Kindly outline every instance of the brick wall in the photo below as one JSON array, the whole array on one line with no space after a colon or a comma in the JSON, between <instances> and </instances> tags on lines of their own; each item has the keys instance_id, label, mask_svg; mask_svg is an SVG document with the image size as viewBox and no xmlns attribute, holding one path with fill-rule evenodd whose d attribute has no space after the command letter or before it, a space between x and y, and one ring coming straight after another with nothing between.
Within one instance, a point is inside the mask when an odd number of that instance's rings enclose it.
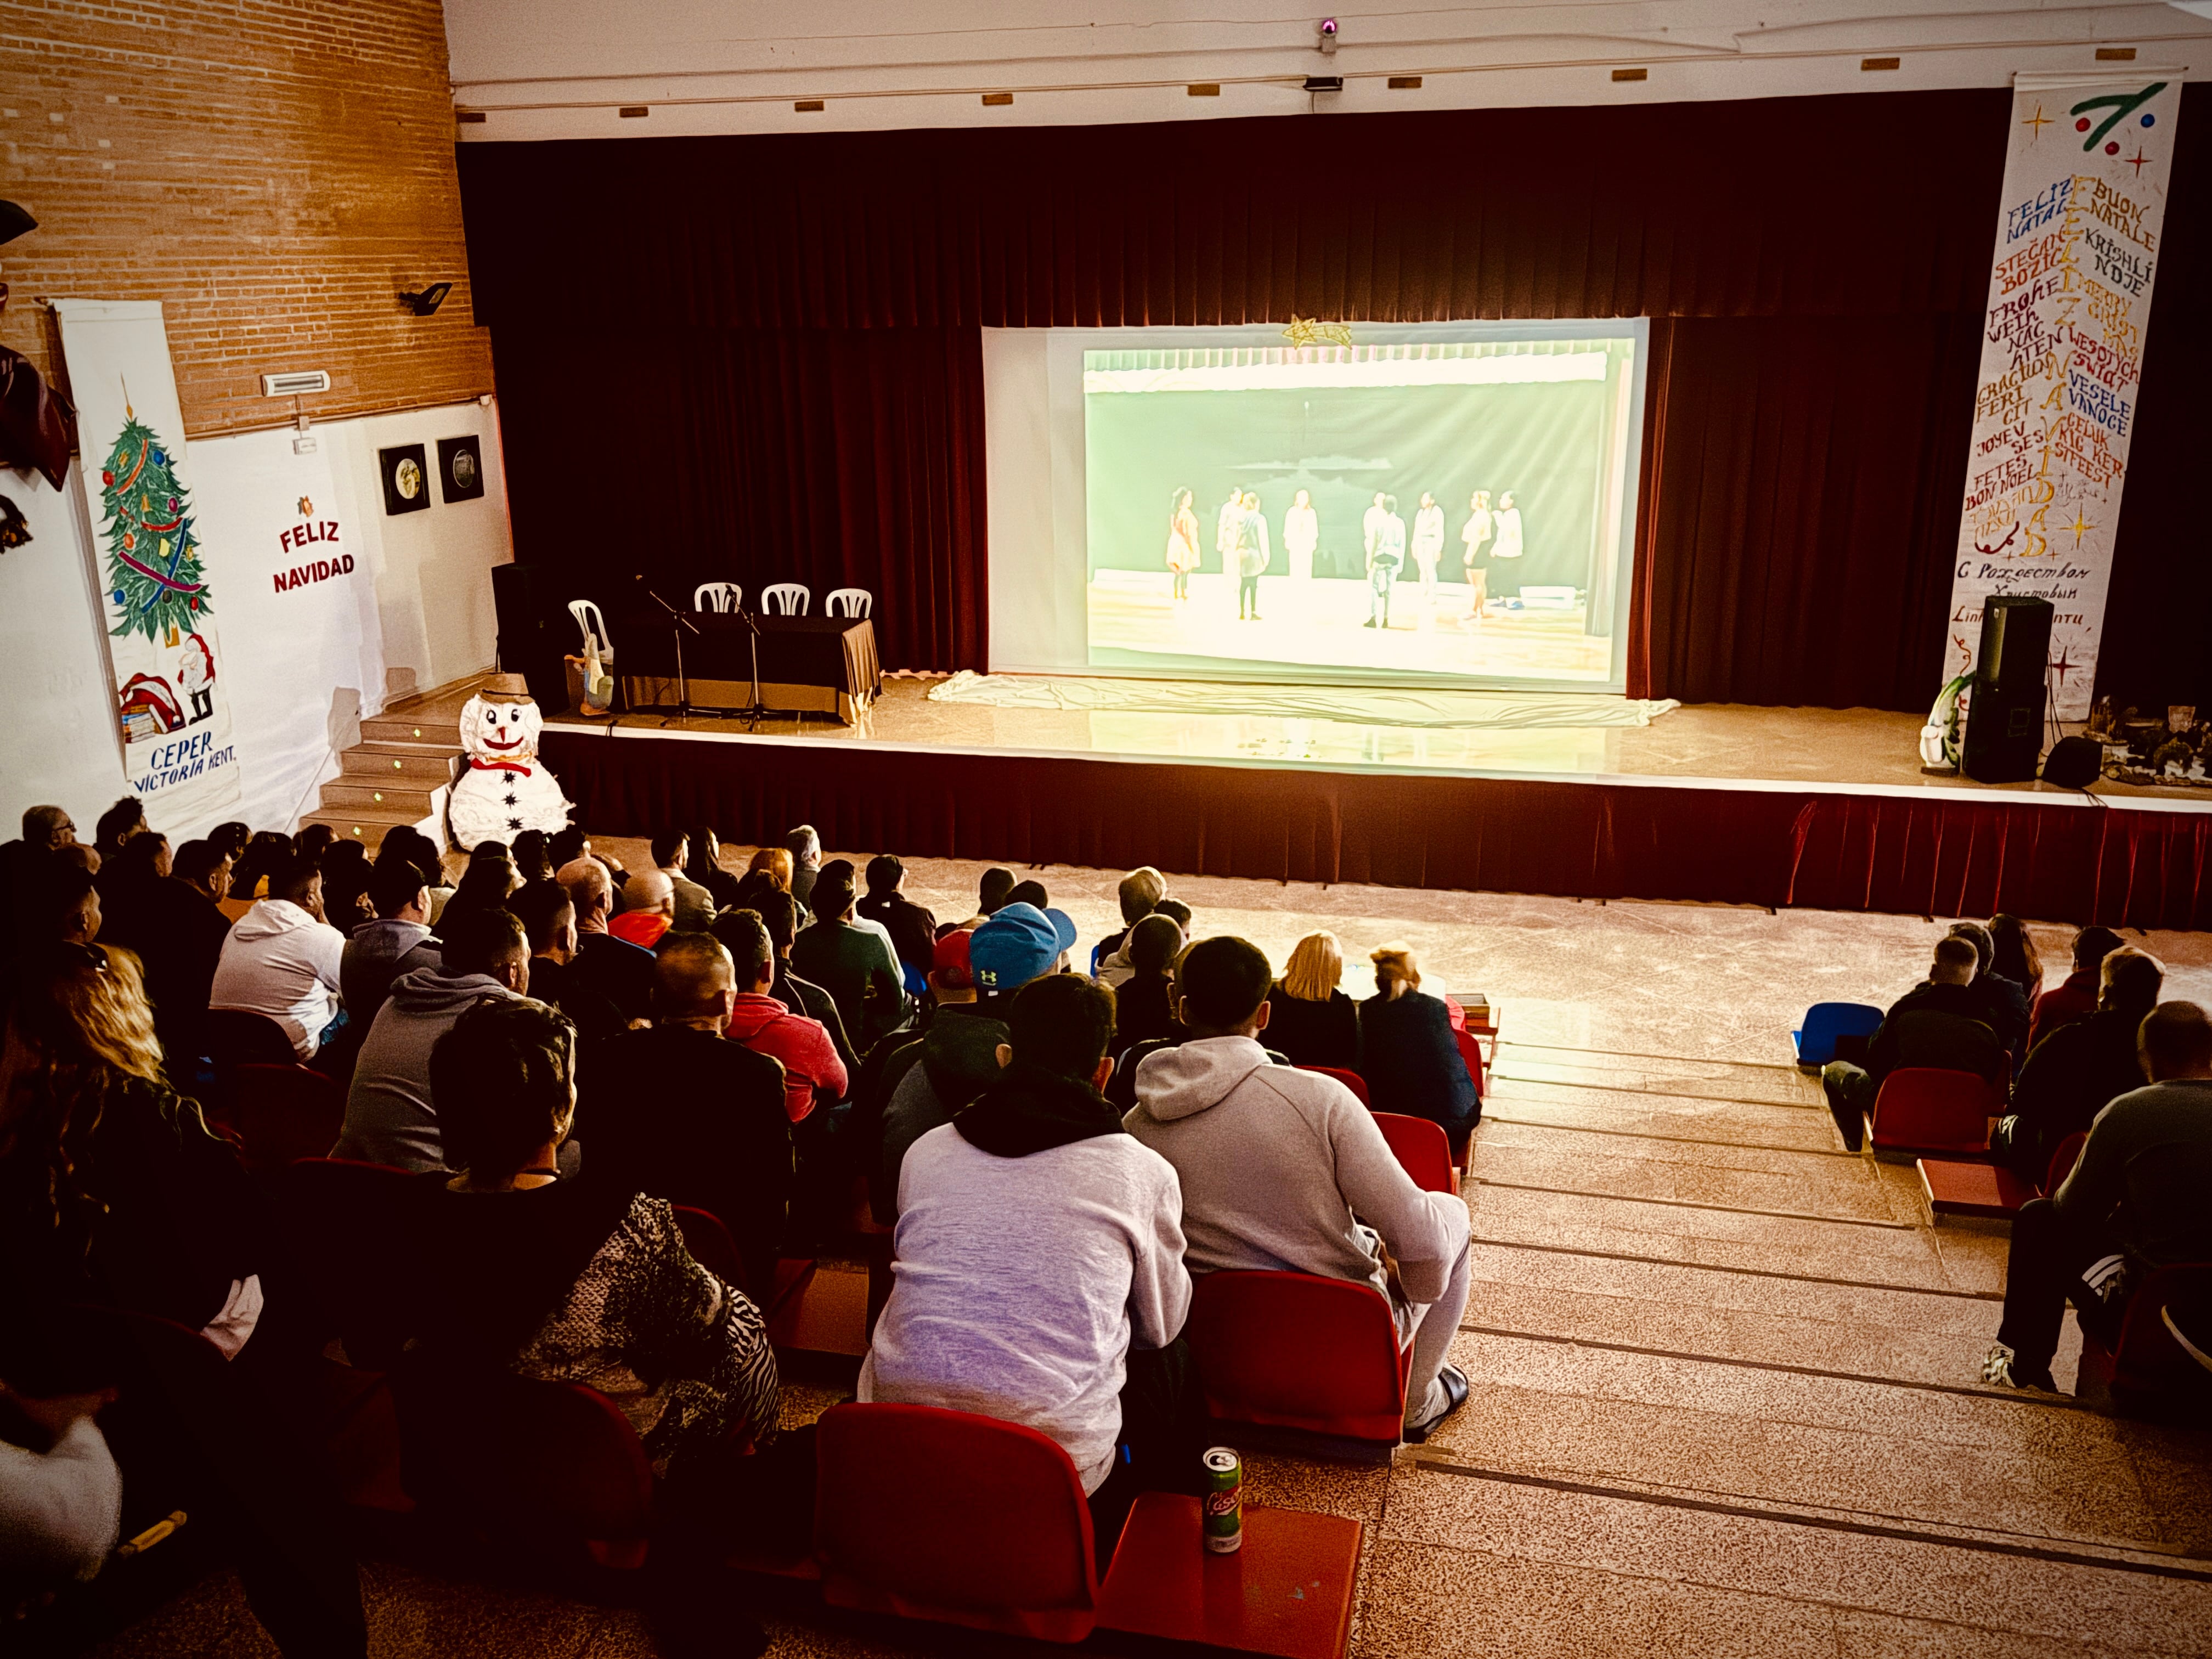
<instances>
[{"instance_id":1,"label":"brick wall","mask_svg":"<svg viewBox=\"0 0 2212 1659\"><path fill-rule=\"evenodd\" d=\"M293 405L259 396L259 374L292 368L327 368L333 390L305 404L319 418L464 400L493 389L489 338L472 321L453 145L453 127L441 0L0 0L0 194L29 209L40 228L0 249L0 277L14 287L0 338L52 374L58 354L51 321L33 296L161 300L188 432L198 436L283 423ZM456 284L434 317L413 318L395 296L438 279Z\"/></svg>"}]
</instances>

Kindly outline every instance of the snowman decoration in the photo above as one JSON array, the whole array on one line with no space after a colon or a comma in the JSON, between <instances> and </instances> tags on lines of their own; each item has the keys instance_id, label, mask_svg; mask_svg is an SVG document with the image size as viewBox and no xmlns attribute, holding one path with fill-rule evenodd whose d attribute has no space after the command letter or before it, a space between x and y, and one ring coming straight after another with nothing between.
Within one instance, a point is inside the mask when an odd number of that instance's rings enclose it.
<instances>
[{"instance_id":1,"label":"snowman decoration","mask_svg":"<svg viewBox=\"0 0 2212 1659\"><path fill-rule=\"evenodd\" d=\"M488 840L510 845L517 835L532 829L550 834L568 827L572 805L555 777L536 759L543 719L520 675L494 675L464 706L459 721L466 768L450 790L447 820L457 845L469 850Z\"/></svg>"}]
</instances>

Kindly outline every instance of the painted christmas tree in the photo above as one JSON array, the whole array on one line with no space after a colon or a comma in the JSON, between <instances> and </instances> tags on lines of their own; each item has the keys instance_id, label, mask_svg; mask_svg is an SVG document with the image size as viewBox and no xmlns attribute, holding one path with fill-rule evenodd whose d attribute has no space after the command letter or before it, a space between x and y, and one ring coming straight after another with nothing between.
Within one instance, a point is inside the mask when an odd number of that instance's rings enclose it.
<instances>
[{"instance_id":1,"label":"painted christmas tree","mask_svg":"<svg viewBox=\"0 0 2212 1659\"><path fill-rule=\"evenodd\" d=\"M198 552L186 491L173 471L172 459L159 438L126 404L126 420L101 474L106 535L108 599L119 612L112 636L143 633L149 641L173 646L212 612L211 598Z\"/></svg>"}]
</instances>

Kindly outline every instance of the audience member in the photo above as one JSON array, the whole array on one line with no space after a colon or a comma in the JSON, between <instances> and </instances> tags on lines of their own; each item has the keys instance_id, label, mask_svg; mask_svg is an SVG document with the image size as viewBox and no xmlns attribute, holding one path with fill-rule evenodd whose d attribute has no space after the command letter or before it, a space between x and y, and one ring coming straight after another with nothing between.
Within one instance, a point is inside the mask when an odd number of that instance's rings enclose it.
<instances>
[{"instance_id":1,"label":"audience member","mask_svg":"<svg viewBox=\"0 0 2212 1659\"><path fill-rule=\"evenodd\" d=\"M55 942L89 946L100 936L104 919L95 876L58 854L43 873L34 872L29 890L21 900L19 938L22 945L32 948Z\"/></svg>"},{"instance_id":2,"label":"audience member","mask_svg":"<svg viewBox=\"0 0 2212 1659\"><path fill-rule=\"evenodd\" d=\"M978 908L975 914L951 926L972 933L1006 902L1016 882L1013 872L1002 867L994 866L986 869L980 879Z\"/></svg>"},{"instance_id":3,"label":"audience member","mask_svg":"<svg viewBox=\"0 0 2212 1659\"><path fill-rule=\"evenodd\" d=\"M211 830L206 838L210 843L223 849L228 856L234 863L242 854L252 838L252 832L245 823L239 821L226 821Z\"/></svg>"},{"instance_id":4,"label":"audience member","mask_svg":"<svg viewBox=\"0 0 2212 1659\"><path fill-rule=\"evenodd\" d=\"M2144 1269L2212 1259L2212 1210L2204 1200L2212 1186L2212 1024L2201 1007L2184 1001L2158 1005L2139 1023L2140 1074L2149 1080L2101 1107L2076 1168L2051 1197L2031 1200L2013 1218L2002 1322L1982 1373L1988 1383L2057 1391L2050 1367L2058 1343L2065 1304L2073 1300L2085 1330L2109 1346L2116 1346L2128 1298Z\"/></svg>"},{"instance_id":5,"label":"audience member","mask_svg":"<svg viewBox=\"0 0 2212 1659\"><path fill-rule=\"evenodd\" d=\"M94 1419L99 1410L116 1398L115 1389L34 1396L0 1382L0 1401L15 1409L47 1443L42 1451L0 1439L0 1597L20 1589L39 1589L63 1579L90 1580L97 1574L119 1536L124 1477Z\"/></svg>"},{"instance_id":6,"label":"audience member","mask_svg":"<svg viewBox=\"0 0 2212 1659\"><path fill-rule=\"evenodd\" d=\"M1864 1066L1846 1061L1831 1061L1823 1073L1824 1092L1847 1148L1859 1150L1865 1116L1873 1109L1881 1085L1894 1070L1927 1068L1975 1073L1994 1085L2002 1082L2007 1058L2001 1041L1986 1019L1990 1001L1972 987L1978 960L1972 941L1954 934L1936 941L1928 978L1893 1004L1869 1042Z\"/></svg>"},{"instance_id":7,"label":"audience member","mask_svg":"<svg viewBox=\"0 0 2212 1659\"><path fill-rule=\"evenodd\" d=\"M775 976L769 993L792 1012L823 1025L849 1077L859 1072L861 1062L852 1047L835 1000L827 990L791 973L788 960L798 927L799 908L787 893L759 876L748 876L738 908L752 912L762 921L776 953ZM744 936L726 912L712 930L729 948L733 939L742 940Z\"/></svg>"},{"instance_id":8,"label":"audience member","mask_svg":"<svg viewBox=\"0 0 2212 1659\"><path fill-rule=\"evenodd\" d=\"M818 1022L792 1012L770 993L777 964L775 947L763 920L752 911L738 910L715 935L733 962L736 993L723 1032L726 1038L779 1061L783 1069L787 1115L794 1125L807 1120L819 1109L827 1109L845 1097L848 1073L826 1030Z\"/></svg>"},{"instance_id":9,"label":"audience member","mask_svg":"<svg viewBox=\"0 0 2212 1659\"><path fill-rule=\"evenodd\" d=\"M185 842L175 854L170 878L159 884L146 908L147 921L137 948L144 967L146 987L173 1076L186 1077L186 1062L205 1053L204 1018L210 1000L214 975L232 922L219 907L229 890L231 859L222 848L205 840Z\"/></svg>"},{"instance_id":10,"label":"audience member","mask_svg":"<svg viewBox=\"0 0 2212 1659\"><path fill-rule=\"evenodd\" d=\"M2117 933L2100 926L2090 926L2077 931L2071 946L2072 972L2057 986L2042 994L2036 1000L2028 1039L2029 1053L2056 1029L2071 1021L2088 1016L2096 1010L2100 993L2100 968L2104 958L2124 943Z\"/></svg>"},{"instance_id":11,"label":"audience member","mask_svg":"<svg viewBox=\"0 0 2212 1659\"><path fill-rule=\"evenodd\" d=\"M654 1026L622 1033L596 1048L582 1076L584 1128L592 1167L608 1169L623 1189L710 1211L728 1228L744 1259L747 1292L764 1301L771 1287L796 1175L782 1071L772 1058L725 1038L736 994L736 973L729 951L711 935L685 934L672 937L654 963Z\"/></svg>"},{"instance_id":12,"label":"audience member","mask_svg":"<svg viewBox=\"0 0 2212 1659\"><path fill-rule=\"evenodd\" d=\"M793 941L790 956L792 971L830 993L847 1032L863 1053L905 1019L907 1002L894 952L881 933L854 925L855 893L848 866L842 872L819 871L809 900L815 921Z\"/></svg>"},{"instance_id":13,"label":"audience member","mask_svg":"<svg viewBox=\"0 0 2212 1659\"><path fill-rule=\"evenodd\" d=\"M755 874L765 874L781 891L790 893L794 866L788 849L778 847L757 848L751 855L744 876L740 878L740 886Z\"/></svg>"},{"instance_id":14,"label":"audience member","mask_svg":"<svg viewBox=\"0 0 2212 1659\"><path fill-rule=\"evenodd\" d=\"M1115 977L1105 971L1126 942L1128 931L1153 911L1160 901L1167 896L1168 885L1164 874L1148 865L1127 872L1117 885L1117 898L1123 929L1102 939L1098 947L1102 980L1117 986L1127 975L1126 971ZM1126 958L1121 965L1126 969Z\"/></svg>"},{"instance_id":15,"label":"audience member","mask_svg":"<svg viewBox=\"0 0 2212 1659\"><path fill-rule=\"evenodd\" d=\"M3 981L8 964L13 961L33 889L54 863L52 855L76 841L76 827L65 809L53 805L34 805L21 815L21 837L0 846L0 981Z\"/></svg>"},{"instance_id":16,"label":"audience member","mask_svg":"<svg viewBox=\"0 0 2212 1659\"><path fill-rule=\"evenodd\" d=\"M317 822L302 825L292 839L295 855L314 858L319 862L337 840L337 832L329 824Z\"/></svg>"},{"instance_id":17,"label":"audience member","mask_svg":"<svg viewBox=\"0 0 2212 1659\"><path fill-rule=\"evenodd\" d=\"M431 1091L431 1054L436 1043L468 1010L484 1000L523 997L530 989L528 945L521 924L506 910L478 910L462 916L441 933L441 962L397 977L362 1042L351 1080L342 1133L330 1155L418 1171L447 1167L438 1107Z\"/></svg>"},{"instance_id":18,"label":"audience member","mask_svg":"<svg viewBox=\"0 0 2212 1659\"><path fill-rule=\"evenodd\" d=\"M1426 1118L1439 1122L1453 1136L1465 1133L1480 1116L1480 1092L1457 1043L1446 1005L1437 997L1423 993L1419 960L1410 945L1393 942L1371 951L1377 994L1359 1005L1357 1069L1368 1086L1370 1109Z\"/></svg>"},{"instance_id":19,"label":"audience member","mask_svg":"<svg viewBox=\"0 0 2212 1659\"><path fill-rule=\"evenodd\" d=\"M134 794L120 798L101 814L96 823L94 845L104 862L116 856L125 842L149 829L143 799Z\"/></svg>"},{"instance_id":20,"label":"audience member","mask_svg":"<svg viewBox=\"0 0 2212 1659\"><path fill-rule=\"evenodd\" d=\"M1988 928L1975 921L1953 923L1951 935L1966 939L1974 948L1978 963L1971 988L1984 1003L1984 1020L2004 1043L2015 1072L2025 1056L2028 1024L2029 998L2024 988L1999 975L1994 969L1995 941Z\"/></svg>"},{"instance_id":21,"label":"audience member","mask_svg":"<svg viewBox=\"0 0 2212 1659\"><path fill-rule=\"evenodd\" d=\"M855 905L860 917L884 927L891 943L898 963L921 978L926 978L933 968L937 922L932 912L904 896L904 865L896 855L882 854L869 860L866 873L867 892Z\"/></svg>"},{"instance_id":22,"label":"audience member","mask_svg":"<svg viewBox=\"0 0 2212 1659\"><path fill-rule=\"evenodd\" d=\"M1193 927L1193 912L1187 903L1171 896L1163 899L1156 908L1155 914L1164 915L1175 921L1187 940L1191 937Z\"/></svg>"},{"instance_id":23,"label":"audience member","mask_svg":"<svg viewBox=\"0 0 2212 1659\"><path fill-rule=\"evenodd\" d=\"M803 907L810 906L812 890L822 863L822 847L817 834L811 825L802 824L790 830L785 838L784 848L793 860L787 885L795 902Z\"/></svg>"},{"instance_id":24,"label":"audience member","mask_svg":"<svg viewBox=\"0 0 2212 1659\"><path fill-rule=\"evenodd\" d=\"M403 858L376 865L371 873L369 893L376 919L360 927L345 942L340 966L341 994L350 1020L368 1030L396 977L440 964L440 948L428 927L429 890L418 868Z\"/></svg>"},{"instance_id":25,"label":"audience member","mask_svg":"<svg viewBox=\"0 0 2212 1659\"><path fill-rule=\"evenodd\" d=\"M635 1429L678 1512L743 1531L795 1528L811 1506L811 1432L779 1437L777 1367L758 1308L690 1257L668 1202L625 1185L594 1156L581 1176L561 1176L556 1154L570 1127L574 1100L574 1031L556 1012L526 999L473 1008L436 1047L432 1079L460 1175L421 1177L422 1256L441 1265L424 1279L419 1358L457 1371L586 1383L612 1401ZM739 1609L700 1591L717 1580L706 1563L655 1580L685 1613L681 1631L665 1628L669 1603L656 1607L655 1644L672 1657L759 1655L766 1640Z\"/></svg>"},{"instance_id":26,"label":"audience member","mask_svg":"<svg viewBox=\"0 0 2212 1659\"><path fill-rule=\"evenodd\" d=\"M544 830L526 830L517 835L510 848L510 855L521 881L526 883L552 880L556 868L550 854L550 837Z\"/></svg>"},{"instance_id":27,"label":"audience member","mask_svg":"<svg viewBox=\"0 0 2212 1659\"><path fill-rule=\"evenodd\" d=\"M1349 1071L1358 1070L1360 1019L1358 1007L1340 987L1344 964L1340 943L1334 933L1324 931L1307 935L1295 945L1280 981L1269 992L1270 1017L1266 1029L1272 1042L1294 1066L1325 1067Z\"/></svg>"},{"instance_id":28,"label":"audience member","mask_svg":"<svg viewBox=\"0 0 2212 1659\"><path fill-rule=\"evenodd\" d=\"M253 833L245 850L237 858L234 871L232 899L250 903L264 896L264 884L272 872L295 860L291 838L270 830Z\"/></svg>"},{"instance_id":29,"label":"audience member","mask_svg":"<svg viewBox=\"0 0 2212 1659\"><path fill-rule=\"evenodd\" d=\"M866 1173L871 1211L878 1225L889 1228L896 1219L895 1193L887 1185L882 1151L884 1113L902 1082L927 1051L932 1035L942 1024L948 1030L940 1044L951 1043L951 1023L974 1016L979 1006L969 957L973 934L954 927L934 941L932 970L920 1022L903 1039L897 1036L877 1045L850 1084L851 1108L846 1127L854 1164ZM940 1054L940 1064L957 1065L958 1055ZM990 1044L994 1064L996 1038Z\"/></svg>"},{"instance_id":30,"label":"audience member","mask_svg":"<svg viewBox=\"0 0 2212 1659\"><path fill-rule=\"evenodd\" d=\"M450 890L451 884L446 879L441 856L436 845L426 836L411 826L399 825L386 830L374 862L379 866L402 861L413 865L421 873L424 885L432 890L434 896L441 887Z\"/></svg>"},{"instance_id":31,"label":"audience member","mask_svg":"<svg viewBox=\"0 0 2212 1659\"><path fill-rule=\"evenodd\" d=\"M2027 925L2018 916L2005 912L1993 915L1988 925L1994 949L1992 970L2022 988L2031 1009L2041 994L2044 973L2039 953Z\"/></svg>"},{"instance_id":32,"label":"audience member","mask_svg":"<svg viewBox=\"0 0 2212 1659\"><path fill-rule=\"evenodd\" d=\"M629 1022L610 998L584 985L577 963L579 942L574 907L566 890L555 880L531 880L510 899L507 908L523 926L530 950L530 996L560 1010L577 1028L587 1044L628 1029Z\"/></svg>"},{"instance_id":33,"label":"audience member","mask_svg":"<svg viewBox=\"0 0 2212 1659\"><path fill-rule=\"evenodd\" d=\"M472 854L455 890L440 912L435 923L441 937L464 917L501 910L520 882L515 868L501 843L486 842Z\"/></svg>"},{"instance_id":34,"label":"audience member","mask_svg":"<svg viewBox=\"0 0 2212 1659\"><path fill-rule=\"evenodd\" d=\"M692 826L687 833L688 851L684 873L690 881L708 890L711 903L707 920L710 923L714 915L735 903L738 878L720 865L720 843L714 829L703 823Z\"/></svg>"},{"instance_id":35,"label":"audience member","mask_svg":"<svg viewBox=\"0 0 2212 1659\"><path fill-rule=\"evenodd\" d=\"M713 921L718 908L709 890L690 878L684 872L690 856L690 836L682 830L663 830L655 834L649 845L656 869L669 878L672 897L671 931L704 932Z\"/></svg>"},{"instance_id":36,"label":"audience member","mask_svg":"<svg viewBox=\"0 0 2212 1659\"><path fill-rule=\"evenodd\" d=\"M1018 882L1007 894L1006 903L1025 903L1041 911L1050 908L1049 895L1043 884L1033 878Z\"/></svg>"},{"instance_id":37,"label":"audience member","mask_svg":"<svg viewBox=\"0 0 2212 1659\"><path fill-rule=\"evenodd\" d=\"M109 941L138 950L149 927L151 918L144 913L157 899L159 885L171 875L173 865L168 837L152 830L141 830L103 864L95 879L101 896L102 930Z\"/></svg>"},{"instance_id":38,"label":"audience member","mask_svg":"<svg viewBox=\"0 0 2212 1659\"><path fill-rule=\"evenodd\" d=\"M368 895L374 868L365 847L356 840L340 837L322 858L326 920L349 936L361 926L376 918L373 902Z\"/></svg>"},{"instance_id":39,"label":"audience member","mask_svg":"<svg viewBox=\"0 0 2212 1659\"><path fill-rule=\"evenodd\" d=\"M1184 943L1181 928L1167 916L1146 915L1125 932L1124 957L1129 967L1128 976L1117 990L1115 1050L1117 1054L1140 1042L1179 1038L1182 1034L1172 1002L1174 963Z\"/></svg>"},{"instance_id":40,"label":"audience member","mask_svg":"<svg viewBox=\"0 0 2212 1659\"><path fill-rule=\"evenodd\" d=\"M340 973L346 939L324 921L319 869L312 859L295 858L276 867L266 878L268 892L231 928L223 945L210 989L210 1008L259 1013L282 1025L301 1061L313 1060L325 1043L335 1038L343 1021Z\"/></svg>"},{"instance_id":41,"label":"audience member","mask_svg":"<svg viewBox=\"0 0 2212 1659\"><path fill-rule=\"evenodd\" d=\"M664 872L655 869L634 873L623 891L627 908L607 921L607 932L615 938L649 951L672 929L676 902L674 884Z\"/></svg>"},{"instance_id":42,"label":"audience member","mask_svg":"<svg viewBox=\"0 0 2212 1659\"><path fill-rule=\"evenodd\" d=\"M1225 1270L1287 1270L1367 1283L1389 1297L1403 1340L1411 1337L1404 1433L1419 1443L1468 1397L1468 1381L1447 1358L1469 1291L1469 1225L1467 1205L1455 1194L1422 1191L1404 1171L1368 1111L1343 1084L1309 1071L1271 1065L1256 1036L1269 1024L1270 967L1263 953L1243 939L1224 936L1194 944L1182 963L1181 1018L1192 1036L1178 1048L1147 1057L1135 1079L1139 1103L1125 1121L1131 1133L1175 1166L1182 1194L1188 1265L1195 1274Z\"/></svg>"},{"instance_id":43,"label":"audience member","mask_svg":"<svg viewBox=\"0 0 2212 1659\"><path fill-rule=\"evenodd\" d=\"M969 941L969 969L980 995L975 1004L943 1011L953 1017L934 1019L921 1041L921 1051L884 1109L878 1176L871 1188L895 1203L900 1189L900 1170L909 1148L927 1132L950 1122L998 1078L1000 1047L1008 1041L1004 1012L1012 994L1033 981L1052 974L1056 959L1075 939L1075 924L1061 912L1042 913L1026 904L1008 903L974 932Z\"/></svg>"},{"instance_id":44,"label":"audience member","mask_svg":"<svg viewBox=\"0 0 2212 1659\"><path fill-rule=\"evenodd\" d=\"M2011 1115L2002 1121L1992 1141L1991 1154L2032 1185L2040 1185L2060 1143L2074 1133L2087 1132L2100 1111L2111 1101L2142 1085L2136 1034L2143 1020L2158 1003L2165 976L2160 961L2142 951L2124 947L2107 954L2101 963L2098 1011L2056 1030L2033 1051L2013 1091Z\"/></svg>"},{"instance_id":45,"label":"audience member","mask_svg":"<svg viewBox=\"0 0 2212 1659\"><path fill-rule=\"evenodd\" d=\"M1085 978L1039 977L1011 999L1005 1040L994 1056L1004 1071L964 1110L915 1140L899 1177L893 1287L858 1378L860 1400L927 1404L1017 1422L1050 1437L1068 1453L1085 1489L1102 1505L1134 1494L1102 1492L1126 1455L1129 1475L1116 1486L1191 1486L1201 1440L1194 1377L1180 1334L1191 1301L1176 1174L1167 1163L1128 1134L1100 1095L1114 1020L1113 994Z\"/></svg>"},{"instance_id":46,"label":"audience member","mask_svg":"<svg viewBox=\"0 0 2212 1659\"><path fill-rule=\"evenodd\" d=\"M611 1000L627 1021L642 1020L649 1015L653 960L651 951L611 934L607 925L612 902L611 878L605 866L586 854L560 866L556 878L572 900L578 937L575 976L584 987Z\"/></svg>"}]
</instances>

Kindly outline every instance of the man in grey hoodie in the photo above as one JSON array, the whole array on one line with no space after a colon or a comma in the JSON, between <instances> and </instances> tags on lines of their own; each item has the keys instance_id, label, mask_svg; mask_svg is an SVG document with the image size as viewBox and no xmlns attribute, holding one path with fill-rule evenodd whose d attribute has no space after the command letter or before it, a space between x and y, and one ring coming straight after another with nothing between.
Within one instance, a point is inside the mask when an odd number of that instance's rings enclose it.
<instances>
[{"instance_id":1,"label":"man in grey hoodie","mask_svg":"<svg viewBox=\"0 0 2212 1659\"><path fill-rule=\"evenodd\" d=\"M403 859L374 867L368 892L378 919L358 927L346 941L340 969L341 993L349 1019L366 1030L371 1027L394 979L441 963L441 953L428 923L431 903L429 890L418 869Z\"/></svg>"},{"instance_id":2,"label":"man in grey hoodie","mask_svg":"<svg viewBox=\"0 0 2212 1659\"><path fill-rule=\"evenodd\" d=\"M1191 1039L1143 1058L1135 1073L1137 1105L1124 1119L1128 1133L1175 1164L1182 1189L1188 1264L1194 1274L1225 1270L1285 1270L1368 1283L1389 1298L1402 1340L1412 1338L1404 1437L1419 1443L1468 1398L1468 1381L1446 1358L1468 1295L1470 1222L1465 1201L1452 1194L1422 1191L1404 1171L1367 1110L1342 1083L1311 1072L1272 1065L1256 1036L1267 1026L1272 971L1265 954L1243 939L1217 936L1190 947L1180 967L1180 1014Z\"/></svg>"},{"instance_id":3,"label":"man in grey hoodie","mask_svg":"<svg viewBox=\"0 0 2212 1659\"><path fill-rule=\"evenodd\" d=\"M430 1050L466 1010L488 999L523 996L528 990L530 951L523 927L508 911L477 910L457 920L444 939L443 963L397 978L362 1048L352 1079L342 1133L330 1155L421 1171L444 1168L444 1149L430 1085Z\"/></svg>"}]
</instances>

